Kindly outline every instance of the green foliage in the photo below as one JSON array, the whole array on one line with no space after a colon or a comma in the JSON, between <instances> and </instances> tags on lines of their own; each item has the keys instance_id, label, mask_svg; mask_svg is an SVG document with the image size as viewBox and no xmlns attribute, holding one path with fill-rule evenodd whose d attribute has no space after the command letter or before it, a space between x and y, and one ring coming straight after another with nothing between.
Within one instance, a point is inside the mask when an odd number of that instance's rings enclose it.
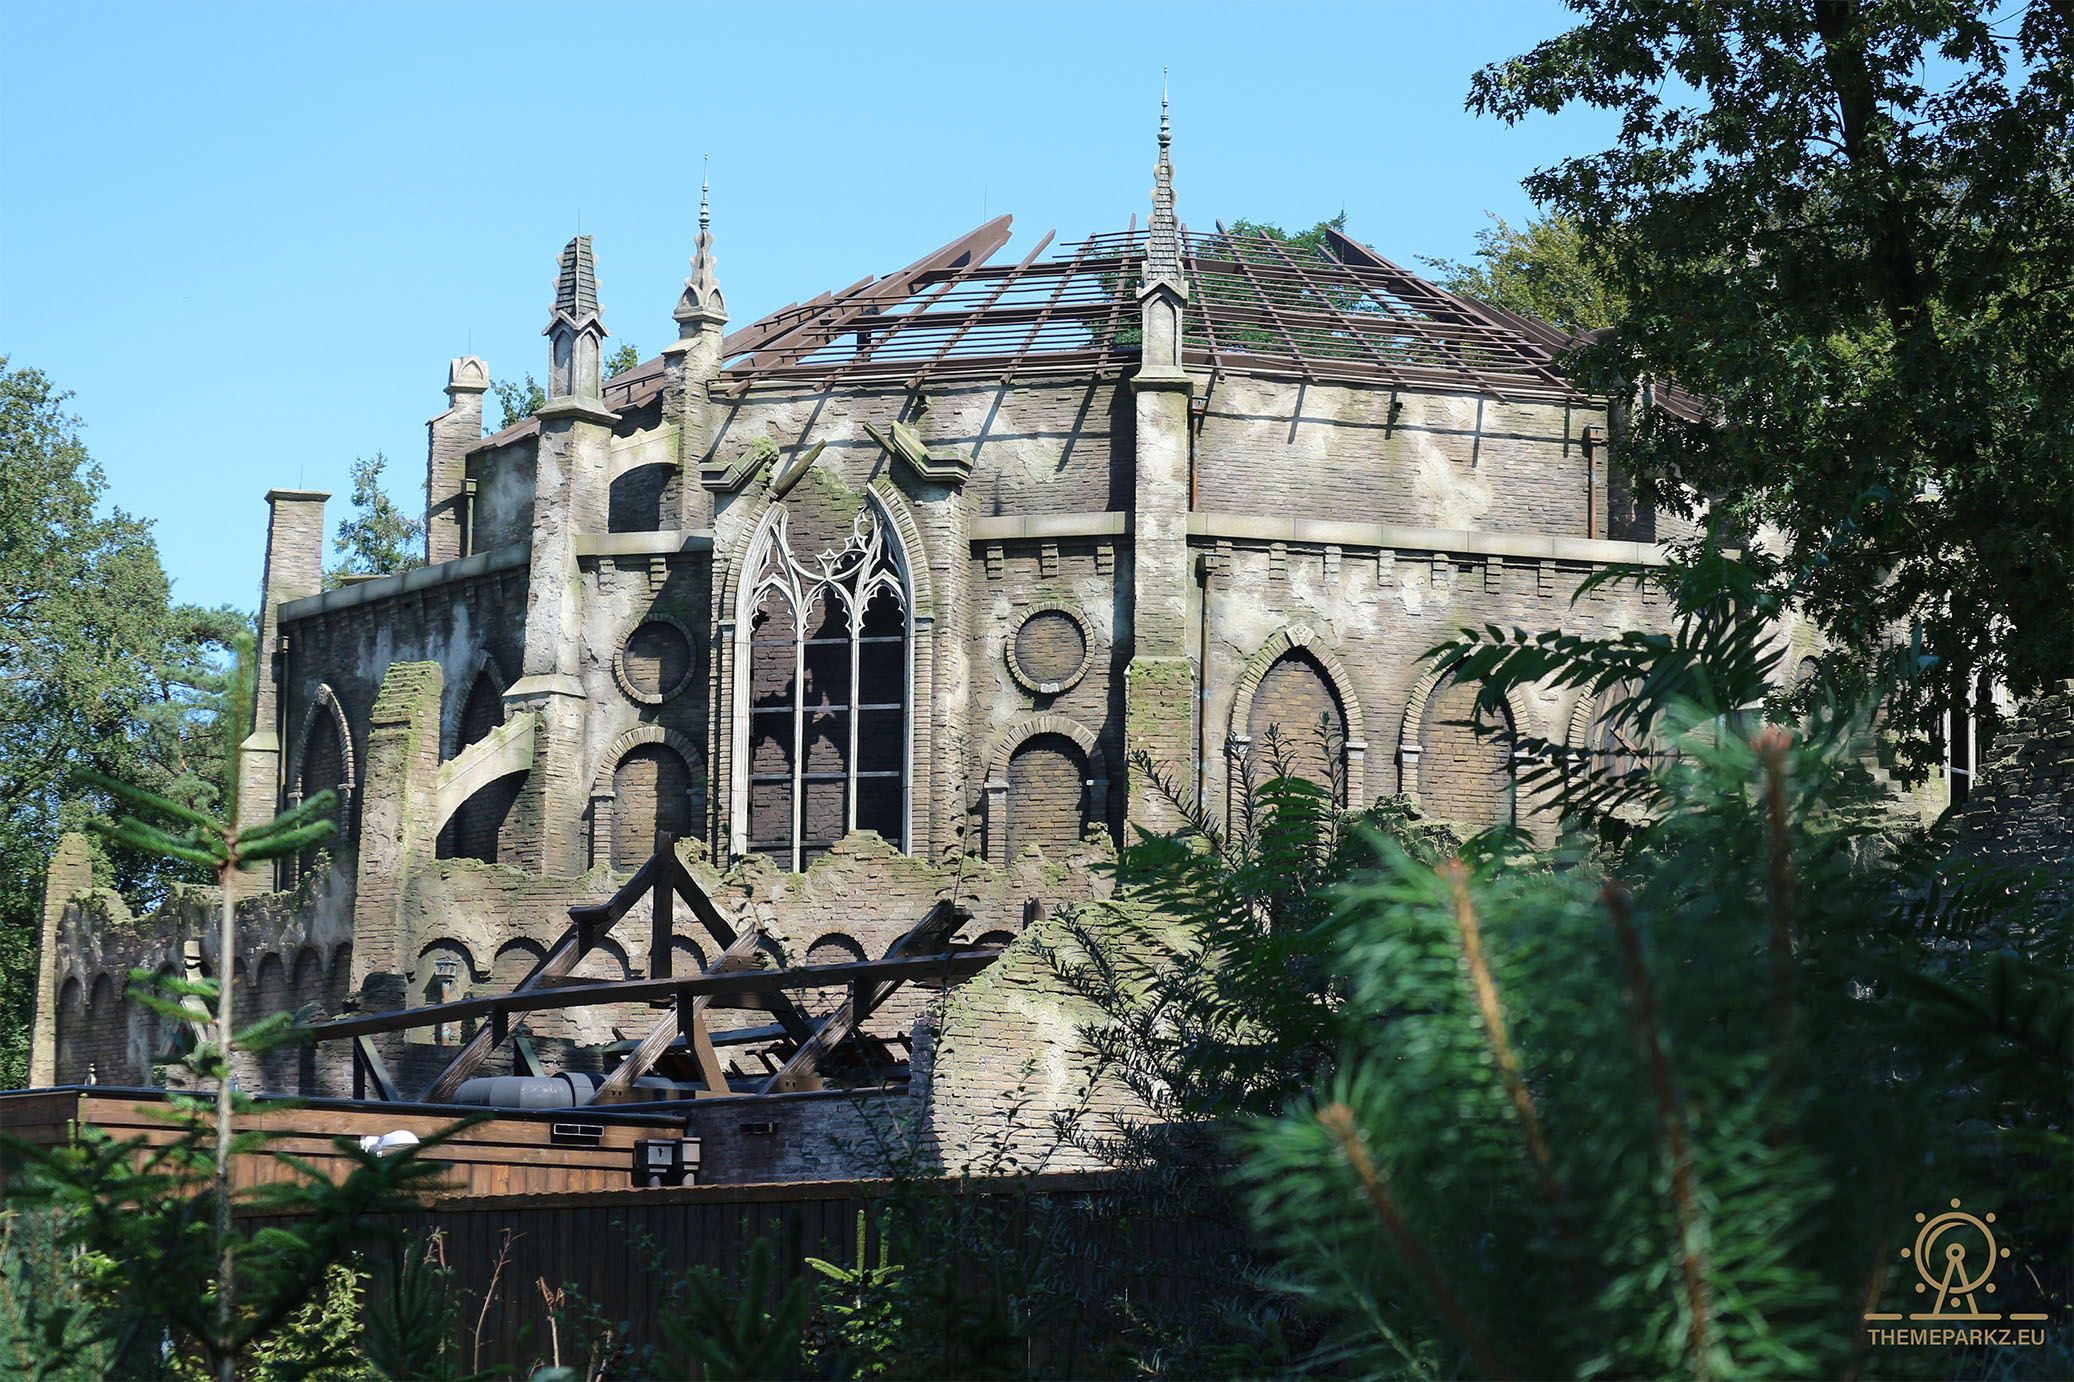
<instances>
[{"instance_id":1,"label":"green foliage","mask_svg":"<svg viewBox=\"0 0 2074 1382\"><path fill-rule=\"evenodd\" d=\"M423 566L424 522L402 512L381 485L387 458L379 452L371 459L355 459L351 472L353 483L352 500L356 513L340 521L333 550L346 559L325 572L326 588L337 588L349 575L402 573Z\"/></svg>"},{"instance_id":2,"label":"green foliage","mask_svg":"<svg viewBox=\"0 0 2074 1382\"><path fill-rule=\"evenodd\" d=\"M441 1177L443 1168L422 1158L471 1124L466 1121L381 1157L342 1137L332 1145L351 1171L340 1181L289 1153L267 1150L278 1135L238 1124L256 1105L233 1089L233 1057L301 1041L292 1016L278 1013L237 1029L231 983L221 976L196 980L135 970L126 1000L192 1029L197 1039L176 1063L212 1094L167 1096L168 1137L115 1140L91 1126L52 1148L0 1137L0 1167L8 1176L7 1213L41 1210L50 1216L52 1246L95 1273L91 1298L57 1289L7 1344L45 1370L67 1370L90 1358L154 1358L166 1366L192 1352L223 1382L280 1329L294 1330L341 1260L368 1241L368 1216L413 1206L415 1193ZM100 831L120 846L209 870L221 892L216 956L235 953L231 882L240 868L300 851L332 834L329 792L256 827L238 830L237 751L233 743L225 763L221 816L88 768L79 778L130 809ZM223 722L232 727L248 721L252 640L240 634ZM271 1154L290 1174L237 1192L232 1183L235 1160ZM241 1229L238 1212L296 1216L297 1228ZM325 1361L275 1350L279 1368Z\"/></svg>"},{"instance_id":3,"label":"green foliage","mask_svg":"<svg viewBox=\"0 0 2074 1382\"><path fill-rule=\"evenodd\" d=\"M333 1263L309 1299L270 1334L256 1341L239 1375L248 1382L374 1382L378 1379L435 1376L431 1373L415 1374L383 1372L372 1348L363 1346L368 1278L355 1259ZM192 1368L180 1382L202 1382L203 1374Z\"/></svg>"},{"instance_id":4,"label":"green foliage","mask_svg":"<svg viewBox=\"0 0 2074 1382\"><path fill-rule=\"evenodd\" d=\"M373 1310L368 1314L365 1347L368 1362L382 1378L441 1382L461 1376L455 1352L454 1328L456 1315L450 1273L440 1255L441 1239L435 1234L414 1245L400 1234L390 1238L390 1262Z\"/></svg>"},{"instance_id":5,"label":"green foliage","mask_svg":"<svg viewBox=\"0 0 2074 1382\"><path fill-rule=\"evenodd\" d=\"M1516 228L1493 213L1492 224L1477 232L1476 263L1425 258L1423 262L1439 272L1436 281L1444 288L1578 335L1610 327L1626 316L1627 303L1608 283L1575 219L1556 212Z\"/></svg>"},{"instance_id":6,"label":"green foliage","mask_svg":"<svg viewBox=\"0 0 2074 1382\"><path fill-rule=\"evenodd\" d=\"M1308 229L1291 234L1275 223L1254 221L1246 218L1237 219L1228 227L1229 235L1236 237L1263 238L1279 242L1292 254L1312 255L1326 244L1328 230L1344 230L1347 214L1343 211L1334 217L1318 222Z\"/></svg>"},{"instance_id":7,"label":"green foliage","mask_svg":"<svg viewBox=\"0 0 2074 1382\"><path fill-rule=\"evenodd\" d=\"M2064 989L2071 921L2065 899L2046 904L2039 879L1954 858L1942 832L1895 847L1859 804L1880 688L1826 689L1799 713L1765 699L1775 668L1764 573L1710 554L1666 573L1682 622L1671 635L1601 639L1470 630L1436 651L1441 668L1482 680L1487 701L1525 683L1618 691L1615 709L1655 751L1621 764L1582 755L1547 765L1536 779L1579 824L1624 823L1617 849L1541 867L1504 853L1438 867L1378 838L1378 864L1337 888L1334 916L1312 934L1340 999L1342 1060L1315 1092L1239 1134L1236 1157L1257 1227L1282 1256L1287 1283L1334 1325L1325 1355L1365 1373L1388 1375L1817 1375L1864 1368L1861 1312L1901 1293L1884 1281L1917 1211L1957 1198L2002 1209L1998 1232L2035 1274L2004 1283L2056 1316L2066 1305L2074 1007ZM2054 1376L2069 1362L2065 1349L1983 1355L1985 1371ZM1546 756L1554 746L1519 739L1514 748Z\"/></svg>"},{"instance_id":8,"label":"green foliage","mask_svg":"<svg viewBox=\"0 0 2074 1382\"><path fill-rule=\"evenodd\" d=\"M27 1015L32 1005L44 872L61 834L105 817L109 800L99 791L69 791L74 769L92 767L190 804L214 806L224 760L222 660L230 639L250 621L237 611L173 605L148 524L116 508L102 511L106 483L80 440L78 421L64 413L65 397L34 369L11 369L0 356L0 1085L20 1085L27 1075ZM115 845L102 848L96 873L132 898L153 899L176 881L201 882L205 875L187 864Z\"/></svg>"},{"instance_id":9,"label":"green foliage","mask_svg":"<svg viewBox=\"0 0 2074 1382\"><path fill-rule=\"evenodd\" d=\"M628 341L622 343L605 358L604 373L607 379L616 377L639 366L642 362L640 350L634 343ZM500 392L500 403L504 397Z\"/></svg>"},{"instance_id":10,"label":"green foliage","mask_svg":"<svg viewBox=\"0 0 2074 1382\"><path fill-rule=\"evenodd\" d=\"M1475 77L1470 106L1510 122L1580 102L1619 114L1619 140L1603 152L1564 160L1526 179L1535 200L1575 224L1590 263L1628 312L1577 364L1589 384L1624 398L1638 385L1673 381L1707 401L1704 423L1644 408L1614 455L1659 507L1685 513L1704 495L1744 533L1776 528L1805 579L1804 609L1849 651L1870 656L1895 626L1919 625L1936 666L1889 709L1904 719L1925 698L1949 706L1986 679L2024 696L2074 673L2074 560L2066 522L2074 502L2074 202L2074 41L2065 4L1856 0L1725 8L1698 0L1575 0L1577 26Z\"/></svg>"},{"instance_id":11,"label":"green foliage","mask_svg":"<svg viewBox=\"0 0 2074 1382\"><path fill-rule=\"evenodd\" d=\"M906 1268L891 1261L890 1222L882 1222L877 1266L868 1266L868 1219L861 1208L856 1215L856 1266L848 1267L811 1256L804 1261L832 1283L822 1292L821 1311L830 1318L842 1351L853 1351L864 1360L855 1373L862 1377L881 1376L890 1370L892 1357L900 1342L903 1320L901 1296Z\"/></svg>"},{"instance_id":12,"label":"green foliage","mask_svg":"<svg viewBox=\"0 0 2074 1382\"><path fill-rule=\"evenodd\" d=\"M545 391L529 372L524 378L523 384L508 380L493 381L491 389L500 404L501 420L494 429L485 423L485 436L515 425L528 419L545 406L548 400Z\"/></svg>"},{"instance_id":13,"label":"green foliage","mask_svg":"<svg viewBox=\"0 0 2074 1382\"><path fill-rule=\"evenodd\" d=\"M1190 818L1188 827L1172 835L1144 835L1120 853L1116 873L1120 893L1179 923L1165 938L1137 926L1112 934L1098 927L1092 911L1063 920L1070 945L1049 952L1055 971L1102 1012L1104 1020L1082 1032L1096 1057L1096 1075L1121 1079L1155 1116L1110 1153L1128 1164L1201 1157L1220 1164L1226 1154L1211 1135L1238 1115L1272 1113L1329 1075L1344 1037L1334 976L1321 962L1317 931L1332 916L1334 890L1373 858L1366 831L1383 831L1428 858L1446 857L1463 843L1449 827L1429 820L1405 797L1386 798L1354 816L1336 807L1342 785L1312 783L1296 774L1293 753L1278 729L1270 729L1260 750L1270 779L1244 783L1237 818L1228 831L1194 809L1154 762L1141 757L1135 764ZM1319 726L1328 763L1342 759L1329 727Z\"/></svg>"},{"instance_id":14,"label":"green foliage","mask_svg":"<svg viewBox=\"0 0 2074 1382\"><path fill-rule=\"evenodd\" d=\"M795 1277L771 1309L765 1306L771 1297L775 1255L768 1240L759 1238L752 1246L738 1291L724 1291L720 1277L708 1269L695 1269L685 1277L682 1308L668 1312L660 1319L664 1334L683 1362L686 1374L708 1382L752 1382L756 1379L798 1379L806 1376L801 1342L810 1303L806 1278Z\"/></svg>"}]
</instances>

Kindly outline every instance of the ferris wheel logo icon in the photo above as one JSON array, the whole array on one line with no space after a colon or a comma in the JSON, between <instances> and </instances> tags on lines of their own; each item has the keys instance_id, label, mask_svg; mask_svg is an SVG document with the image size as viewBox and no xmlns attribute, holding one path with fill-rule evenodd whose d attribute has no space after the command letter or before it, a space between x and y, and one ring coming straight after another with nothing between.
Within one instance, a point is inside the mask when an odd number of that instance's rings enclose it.
<instances>
[{"instance_id":1,"label":"ferris wheel logo icon","mask_svg":"<svg viewBox=\"0 0 2074 1382\"><path fill-rule=\"evenodd\" d=\"M1999 1321L2046 1322L2046 1313L2020 1312L2004 1313L1984 1307L1998 1305L1993 1272L2012 1253L1998 1241L1993 1211L1978 1215L1964 1211L1961 1200L1952 1198L1948 1209L1913 1216L1918 1227L1911 1245L1900 1249L1900 1256L1914 1266L1913 1302L1922 1308L1910 1313L1866 1311L1862 1317L1869 1323L1908 1321L1977 1326ZM1935 1338L1913 1336L1951 1335L1953 1331L1875 1331L1875 1342L1938 1342ZM2012 1331L1961 1330L1957 1334L1991 1342ZM2016 1330L2015 1344L2040 1343L2043 1338L2023 1338L2028 1331Z\"/></svg>"},{"instance_id":2,"label":"ferris wheel logo icon","mask_svg":"<svg viewBox=\"0 0 2074 1382\"><path fill-rule=\"evenodd\" d=\"M1996 1217L1992 1212L1980 1217L1962 1211L1960 1199L1951 1199L1950 1209L1931 1216L1919 1212L1915 1217L1920 1227L1912 1247L1901 1249L1902 1257L1911 1259L1921 1280L1915 1284L1914 1292L1934 1302L1930 1311L1910 1314L1910 1320L2000 1320L2002 1314L1982 1311L1980 1296L1994 1294L1997 1285L1989 1279L2000 1259L2009 1257L2009 1249L1998 1244L1992 1226Z\"/></svg>"}]
</instances>

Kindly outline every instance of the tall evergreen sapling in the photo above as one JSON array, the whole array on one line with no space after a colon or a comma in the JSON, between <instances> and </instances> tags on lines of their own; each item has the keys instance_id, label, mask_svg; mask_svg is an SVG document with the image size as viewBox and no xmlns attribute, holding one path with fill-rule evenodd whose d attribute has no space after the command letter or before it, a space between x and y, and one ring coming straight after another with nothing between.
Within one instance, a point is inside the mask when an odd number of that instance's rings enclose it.
<instances>
[{"instance_id":1,"label":"tall evergreen sapling","mask_svg":"<svg viewBox=\"0 0 2074 1382\"><path fill-rule=\"evenodd\" d=\"M199 1082L216 1086L209 1098L169 1095L175 1139L156 1147L143 1135L120 1143L88 1128L74 1144L45 1149L5 1138L9 1206L51 1210L60 1246L95 1255L119 1282L120 1307L88 1320L62 1304L38 1323L50 1365L63 1366L88 1347L109 1346L120 1359L163 1361L152 1344L170 1328L173 1346L197 1348L220 1382L232 1382L240 1359L307 1304L336 1262L366 1238L369 1213L408 1204L405 1194L438 1178L440 1167L421 1158L468 1125L466 1121L389 1156L377 1157L342 1137L333 1146L353 1168L341 1184L301 1159L275 1151L294 1176L234 1193L231 1174L236 1158L262 1155L275 1134L236 1125L256 1105L233 1089L232 1055L300 1040L290 1014L275 1014L238 1029L229 974L236 952L234 893L239 872L266 860L289 856L330 836L333 794L326 791L256 827L238 828L238 768L235 748L226 762L222 818L96 772L83 777L136 812L102 828L122 844L210 870L220 891L216 977L194 981L134 971L128 999L193 1028L201 1039L181 1061ZM252 640L239 636L228 716L231 727L248 723ZM240 1208L259 1213L299 1212L297 1230L265 1229L248 1236L236 1228L233 1214Z\"/></svg>"}]
</instances>

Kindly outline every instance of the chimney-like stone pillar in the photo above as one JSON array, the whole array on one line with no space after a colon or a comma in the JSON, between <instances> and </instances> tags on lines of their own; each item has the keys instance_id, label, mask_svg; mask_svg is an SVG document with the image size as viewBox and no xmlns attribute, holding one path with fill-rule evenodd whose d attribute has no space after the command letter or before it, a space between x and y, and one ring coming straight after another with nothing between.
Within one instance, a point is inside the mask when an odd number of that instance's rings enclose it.
<instances>
[{"instance_id":1,"label":"chimney-like stone pillar","mask_svg":"<svg viewBox=\"0 0 2074 1382\"><path fill-rule=\"evenodd\" d=\"M55 1084L58 935L65 906L72 897L93 887L92 851L85 835L74 832L61 836L47 871L32 1020L28 1088L44 1088Z\"/></svg>"},{"instance_id":2,"label":"chimney-like stone pillar","mask_svg":"<svg viewBox=\"0 0 2074 1382\"><path fill-rule=\"evenodd\" d=\"M322 593L325 506L329 493L279 489L268 492L270 519L262 589L252 732L241 745L238 822L240 828L269 821L280 807L284 753L280 690L291 650L284 648L279 626L279 609L283 603Z\"/></svg>"},{"instance_id":3,"label":"chimney-like stone pillar","mask_svg":"<svg viewBox=\"0 0 2074 1382\"><path fill-rule=\"evenodd\" d=\"M485 361L469 355L452 361L446 392L451 404L445 413L429 421L427 500L425 523L427 565L437 565L467 555L468 516L465 489L465 459L468 449L481 439L483 396L490 385Z\"/></svg>"},{"instance_id":4,"label":"chimney-like stone pillar","mask_svg":"<svg viewBox=\"0 0 2074 1382\"><path fill-rule=\"evenodd\" d=\"M589 237L577 237L562 253L555 313L547 329L553 352L550 401L536 413L542 426L537 446L531 553L521 677L504 694L507 715L528 710L538 713L534 762L511 815L513 853L517 864L547 875L575 875L585 870L588 852L583 820L589 792L580 755L588 703L579 675L584 591L576 556L576 537L607 529L609 452L615 415L604 407L598 358L605 333L598 311L598 290Z\"/></svg>"},{"instance_id":5,"label":"chimney-like stone pillar","mask_svg":"<svg viewBox=\"0 0 2074 1382\"><path fill-rule=\"evenodd\" d=\"M1142 339L1141 368L1130 380L1134 406L1134 470L1131 627L1133 650L1126 676L1125 725L1127 760L1142 750L1176 779L1193 782L1197 777L1192 736L1196 671L1190 659L1190 578L1188 551L1191 380L1183 368L1181 322L1187 297L1168 151L1170 136L1163 104L1155 190L1140 293ZM1125 823L1156 830L1178 826L1178 818L1142 772L1130 767Z\"/></svg>"},{"instance_id":6,"label":"chimney-like stone pillar","mask_svg":"<svg viewBox=\"0 0 2074 1382\"><path fill-rule=\"evenodd\" d=\"M392 992L411 971L417 950L406 907L411 876L435 857L443 670L437 662L390 663L370 714L354 907L353 992L367 991L372 978L376 992Z\"/></svg>"}]
</instances>

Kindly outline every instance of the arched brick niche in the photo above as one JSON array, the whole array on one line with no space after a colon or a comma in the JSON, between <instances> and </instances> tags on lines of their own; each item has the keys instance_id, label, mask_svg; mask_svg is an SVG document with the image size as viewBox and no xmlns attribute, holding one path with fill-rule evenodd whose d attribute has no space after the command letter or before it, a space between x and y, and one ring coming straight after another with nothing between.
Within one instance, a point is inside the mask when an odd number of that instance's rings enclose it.
<instances>
[{"instance_id":1,"label":"arched brick niche","mask_svg":"<svg viewBox=\"0 0 2074 1382\"><path fill-rule=\"evenodd\" d=\"M86 1084L91 1056L87 1050L83 1028L85 992L79 977L66 977L60 988L56 1012L56 1080L59 1085Z\"/></svg>"},{"instance_id":2,"label":"arched brick niche","mask_svg":"<svg viewBox=\"0 0 2074 1382\"><path fill-rule=\"evenodd\" d=\"M642 725L623 733L608 749L592 790L592 864L627 869L636 868L654 852L658 835L665 832L680 838L697 836L703 833L706 811L706 785L702 754L683 733L659 726Z\"/></svg>"},{"instance_id":3,"label":"arched brick niche","mask_svg":"<svg viewBox=\"0 0 2074 1382\"><path fill-rule=\"evenodd\" d=\"M527 773L512 773L488 783L461 805L440 832L436 844L436 857L498 862L502 829L526 781ZM503 693L509 683L487 652L480 657L472 680L452 715L453 723L447 735L448 751L442 756L451 758L488 735L505 721Z\"/></svg>"},{"instance_id":4,"label":"arched brick niche","mask_svg":"<svg viewBox=\"0 0 2074 1382\"><path fill-rule=\"evenodd\" d=\"M1429 671L1416 683L1406 709L1399 747L1400 790L1415 800L1430 815L1476 830L1517 822L1519 812L1515 784L1514 751L1500 736L1527 721L1528 711L1523 692L1514 687L1498 712L1476 712L1478 685Z\"/></svg>"},{"instance_id":5,"label":"arched brick niche","mask_svg":"<svg viewBox=\"0 0 2074 1382\"><path fill-rule=\"evenodd\" d=\"M321 684L304 718L298 744L296 767L291 777L290 806L295 805L327 789L337 793L337 802L329 818L336 824L337 832L330 840L313 846L297 861L297 871L307 867L319 850L341 858L352 842L357 775L352 738L344 709L332 687Z\"/></svg>"},{"instance_id":6,"label":"arched brick niche","mask_svg":"<svg viewBox=\"0 0 2074 1382\"><path fill-rule=\"evenodd\" d=\"M1107 766L1093 731L1073 718L1049 712L1020 719L997 735L989 758L985 818L985 858L1001 864L1030 844L1056 856L1078 845L1088 825L1107 823Z\"/></svg>"},{"instance_id":7,"label":"arched brick niche","mask_svg":"<svg viewBox=\"0 0 2074 1382\"><path fill-rule=\"evenodd\" d=\"M1261 783L1276 774L1276 766L1269 761L1269 732L1272 728L1280 756L1294 774L1326 786L1336 781L1340 802L1359 801L1364 791L1366 733L1364 716L1348 670L1326 640L1308 625L1294 625L1275 634L1249 659L1236 684L1227 740L1227 818L1240 813L1245 782Z\"/></svg>"}]
</instances>

